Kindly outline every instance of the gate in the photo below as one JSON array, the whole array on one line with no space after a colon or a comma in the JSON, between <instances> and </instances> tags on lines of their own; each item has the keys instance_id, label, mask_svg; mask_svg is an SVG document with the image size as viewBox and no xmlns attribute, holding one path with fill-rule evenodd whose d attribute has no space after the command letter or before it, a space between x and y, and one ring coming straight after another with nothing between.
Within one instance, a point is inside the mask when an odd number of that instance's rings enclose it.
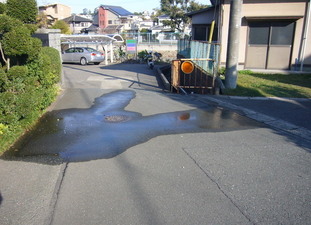
<instances>
[{"instance_id":1,"label":"gate","mask_svg":"<svg viewBox=\"0 0 311 225\"><path fill-rule=\"evenodd\" d=\"M171 73L172 91L176 90L177 92L181 91L186 92L186 91L195 93L206 94L210 94L214 93L215 86L215 82L217 75L218 66L219 50L219 45L211 43L196 41L183 40L179 40L178 45L178 56L180 59L172 61L171 69ZM182 68L183 63L187 61L193 64L193 69L191 72L183 71Z\"/></svg>"}]
</instances>

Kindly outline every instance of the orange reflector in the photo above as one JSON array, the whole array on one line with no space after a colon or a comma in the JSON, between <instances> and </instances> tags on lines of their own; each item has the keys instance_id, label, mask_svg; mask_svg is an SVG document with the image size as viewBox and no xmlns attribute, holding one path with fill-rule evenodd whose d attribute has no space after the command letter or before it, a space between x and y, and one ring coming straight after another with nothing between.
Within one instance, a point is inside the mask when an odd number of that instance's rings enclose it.
<instances>
[{"instance_id":1,"label":"orange reflector","mask_svg":"<svg viewBox=\"0 0 311 225\"><path fill-rule=\"evenodd\" d=\"M179 114L179 119L182 120L188 120L190 118L190 114L188 113L184 113L180 115Z\"/></svg>"},{"instance_id":2,"label":"orange reflector","mask_svg":"<svg viewBox=\"0 0 311 225\"><path fill-rule=\"evenodd\" d=\"M185 61L181 64L181 68L182 72L187 73L185 74L189 74L193 72L194 68L194 64L190 61Z\"/></svg>"}]
</instances>

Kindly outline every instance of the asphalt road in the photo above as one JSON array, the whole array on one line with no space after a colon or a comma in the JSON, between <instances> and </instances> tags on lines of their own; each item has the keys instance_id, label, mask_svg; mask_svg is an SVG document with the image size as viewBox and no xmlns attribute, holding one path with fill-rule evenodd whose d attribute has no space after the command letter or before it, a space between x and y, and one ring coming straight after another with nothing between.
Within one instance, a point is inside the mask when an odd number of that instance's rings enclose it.
<instances>
[{"instance_id":1,"label":"asphalt road","mask_svg":"<svg viewBox=\"0 0 311 225\"><path fill-rule=\"evenodd\" d=\"M23 148L31 149L32 143L45 137L33 136L14 150L18 157L0 159L0 191L2 198L0 209L0 224L69 224L246 224L311 224L311 144L305 139L291 135L216 105L197 96L185 96L168 93L162 90L154 71L147 69L146 65L132 64L119 64L108 66L85 66L64 64L63 86L64 90L55 104L51 108L51 113L58 112L66 114L63 131L71 131L70 125L89 127L94 124L87 115L81 116L80 111L87 112L95 106L94 100L101 96L110 96L121 91L129 91L135 94L119 107L124 115L135 115L144 121L152 121L148 130L138 134L137 122L134 128L124 133L126 126L117 131L122 134L115 139L110 139L117 144L144 136L141 141L131 142L125 150L110 158L103 158L99 154L96 159L67 162L58 158L60 151L77 151L63 144L60 140L54 139L41 149L40 154L23 154ZM68 136L75 141L69 143L83 145L83 151L93 153L92 143L89 137L100 129L83 129L77 134ZM105 150L109 143L96 138L96 146ZM44 154L45 149L54 149L60 145L64 147L55 154ZM71 118L72 123L66 123L66 118Z\"/></svg>"}]
</instances>

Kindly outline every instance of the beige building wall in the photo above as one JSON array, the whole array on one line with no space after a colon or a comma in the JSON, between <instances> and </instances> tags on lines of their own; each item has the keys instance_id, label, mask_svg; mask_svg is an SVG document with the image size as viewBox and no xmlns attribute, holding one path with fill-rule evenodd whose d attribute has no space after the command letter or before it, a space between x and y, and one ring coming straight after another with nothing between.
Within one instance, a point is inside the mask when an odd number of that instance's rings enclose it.
<instances>
[{"instance_id":1,"label":"beige building wall","mask_svg":"<svg viewBox=\"0 0 311 225\"><path fill-rule=\"evenodd\" d=\"M50 4L52 5L40 6L39 7L40 12L44 12L46 15L50 15L58 20L62 20L63 19L71 16L71 7L61 4Z\"/></svg>"},{"instance_id":2,"label":"beige building wall","mask_svg":"<svg viewBox=\"0 0 311 225\"><path fill-rule=\"evenodd\" d=\"M272 4L267 1L244 0L242 8L242 20L240 33L239 58L239 69L244 69L245 58L246 56L246 51L248 40L248 27L247 18L251 17L252 18L259 17L257 18L261 20L265 18L270 19L273 17L279 17L283 18L288 17L302 17L296 21L294 41L291 60L291 65L295 64L295 59L298 57L302 35L306 5L305 0L297 0L297 2L280 0L280 3L275 3L274 0ZM226 57L228 40L228 31L230 11L230 0L226 0L226 4L222 5L223 20L222 23L222 34L221 38L222 48L220 59L221 66L225 66ZM311 44L307 44L306 54L305 64L311 64ZM309 27L309 42L311 43L311 30Z\"/></svg>"},{"instance_id":3,"label":"beige building wall","mask_svg":"<svg viewBox=\"0 0 311 225\"><path fill-rule=\"evenodd\" d=\"M110 20L113 22L110 24L108 22L108 25L119 25L121 24L120 18L116 15L113 13L109 11L108 14L108 21Z\"/></svg>"}]
</instances>

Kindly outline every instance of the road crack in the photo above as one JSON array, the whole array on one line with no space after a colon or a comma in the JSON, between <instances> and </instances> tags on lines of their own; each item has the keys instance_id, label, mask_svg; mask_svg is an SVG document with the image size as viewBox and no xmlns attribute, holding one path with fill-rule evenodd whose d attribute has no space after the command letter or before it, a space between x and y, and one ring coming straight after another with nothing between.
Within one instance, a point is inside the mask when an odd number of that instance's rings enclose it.
<instances>
[{"instance_id":1,"label":"road crack","mask_svg":"<svg viewBox=\"0 0 311 225\"><path fill-rule=\"evenodd\" d=\"M248 216L238 205L221 187L215 179L201 167L199 163L183 148L182 149L185 153L195 164L205 175L205 176L213 182L217 187L222 194L235 206L238 210L250 223L255 225L255 224Z\"/></svg>"},{"instance_id":2,"label":"road crack","mask_svg":"<svg viewBox=\"0 0 311 225\"><path fill-rule=\"evenodd\" d=\"M56 182L49 208L49 215L45 223L47 225L52 225L54 217L54 215L61 188L65 175L69 163L67 162L66 162L61 165L60 170L59 176Z\"/></svg>"}]
</instances>

